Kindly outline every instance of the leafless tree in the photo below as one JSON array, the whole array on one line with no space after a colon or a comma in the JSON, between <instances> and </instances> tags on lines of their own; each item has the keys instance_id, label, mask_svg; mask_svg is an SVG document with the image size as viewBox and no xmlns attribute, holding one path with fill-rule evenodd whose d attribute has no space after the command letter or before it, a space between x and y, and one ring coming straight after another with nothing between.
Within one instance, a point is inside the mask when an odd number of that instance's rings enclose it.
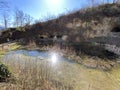
<instances>
[{"instance_id":1,"label":"leafless tree","mask_svg":"<svg viewBox=\"0 0 120 90\"><path fill-rule=\"evenodd\" d=\"M20 26L24 26L24 18L25 20L24 15L23 11L19 11L18 14L19 16Z\"/></svg>"},{"instance_id":2,"label":"leafless tree","mask_svg":"<svg viewBox=\"0 0 120 90\"><path fill-rule=\"evenodd\" d=\"M15 13L15 17L14 22L16 27L20 26L19 25L19 21L18 10L16 8Z\"/></svg>"},{"instance_id":3,"label":"leafless tree","mask_svg":"<svg viewBox=\"0 0 120 90\"><path fill-rule=\"evenodd\" d=\"M104 4L104 0L101 0L101 3Z\"/></svg>"},{"instance_id":4,"label":"leafless tree","mask_svg":"<svg viewBox=\"0 0 120 90\"><path fill-rule=\"evenodd\" d=\"M116 3L120 5L120 0L117 0Z\"/></svg>"},{"instance_id":5,"label":"leafless tree","mask_svg":"<svg viewBox=\"0 0 120 90\"><path fill-rule=\"evenodd\" d=\"M104 0L90 0L91 6L93 7L97 5L102 2L102 4L104 4Z\"/></svg>"},{"instance_id":6,"label":"leafless tree","mask_svg":"<svg viewBox=\"0 0 120 90\"><path fill-rule=\"evenodd\" d=\"M113 0L113 3L116 3L117 1L118 0Z\"/></svg>"},{"instance_id":7,"label":"leafless tree","mask_svg":"<svg viewBox=\"0 0 120 90\"><path fill-rule=\"evenodd\" d=\"M30 25L33 19L30 15L24 13L23 11L16 8L15 13L15 18L14 22L16 27L20 27L18 26L22 27L26 25Z\"/></svg>"},{"instance_id":8,"label":"leafless tree","mask_svg":"<svg viewBox=\"0 0 120 90\"><path fill-rule=\"evenodd\" d=\"M91 6L93 7L95 3L95 0L91 0Z\"/></svg>"},{"instance_id":9,"label":"leafless tree","mask_svg":"<svg viewBox=\"0 0 120 90\"><path fill-rule=\"evenodd\" d=\"M30 25L33 20L33 19L30 15L26 14L25 14L24 18L25 22L25 25Z\"/></svg>"},{"instance_id":10,"label":"leafless tree","mask_svg":"<svg viewBox=\"0 0 120 90\"><path fill-rule=\"evenodd\" d=\"M4 12L2 15L3 21L2 21L4 25L5 30L7 28L10 21L10 17L9 17L8 13Z\"/></svg>"},{"instance_id":11,"label":"leafless tree","mask_svg":"<svg viewBox=\"0 0 120 90\"><path fill-rule=\"evenodd\" d=\"M15 22L16 27L23 26L24 24L24 15L23 11L20 10L16 8L15 13L15 19L14 24Z\"/></svg>"},{"instance_id":12,"label":"leafless tree","mask_svg":"<svg viewBox=\"0 0 120 90\"><path fill-rule=\"evenodd\" d=\"M113 0L113 3L120 4L120 0Z\"/></svg>"},{"instance_id":13,"label":"leafless tree","mask_svg":"<svg viewBox=\"0 0 120 90\"><path fill-rule=\"evenodd\" d=\"M10 20L9 15L8 15L10 10L8 2L3 1L5 0L0 0L0 12L2 23L5 29L6 29Z\"/></svg>"}]
</instances>

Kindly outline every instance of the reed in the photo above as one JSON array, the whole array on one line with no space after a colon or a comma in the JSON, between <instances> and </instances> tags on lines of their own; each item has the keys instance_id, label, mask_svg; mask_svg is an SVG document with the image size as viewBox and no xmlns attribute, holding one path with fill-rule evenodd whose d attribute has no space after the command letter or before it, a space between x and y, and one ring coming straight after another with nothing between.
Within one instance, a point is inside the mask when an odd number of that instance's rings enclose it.
<instances>
[{"instance_id":1,"label":"reed","mask_svg":"<svg viewBox=\"0 0 120 90\"><path fill-rule=\"evenodd\" d=\"M12 58L11 59L7 59L10 57L7 57L3 59L2 60L2 61L4 64L9 66L12 73L14 77L14 81L13 79L10 80L12 81L5 84L5 85L3 84L2 88L0 85L0 90L8 90L6 89L11 90L73 90L73 88L70 84L66 82L62 82L62 81L57 79L56 76L56 71L55 71L53 66L50 64L49 60L42 60L42 61L36 58L21 56L19 56L16 60ZM23 60L19 57L24 57L24 60Z\"/></svg>"}]
</instances>

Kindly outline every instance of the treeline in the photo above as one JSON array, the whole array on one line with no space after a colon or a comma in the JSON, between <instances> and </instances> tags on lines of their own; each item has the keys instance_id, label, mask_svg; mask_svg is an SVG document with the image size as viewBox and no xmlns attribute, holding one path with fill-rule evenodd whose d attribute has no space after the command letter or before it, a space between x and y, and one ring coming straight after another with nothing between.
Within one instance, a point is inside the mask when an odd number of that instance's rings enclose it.
<instances>
[{"instance_id":1,"label":"treeline","mask_svg":"<svg viewBox=\"0 0 120 90\"><path fill-rule=\"evenodd\" d=\"M30 25L33 21L33 17L28 14L24 13L23 11L18 9L17 7L12 11L9 3L5 1L1 0L0 1L0 25L4 27L5 29L11 26L14 27L22 27L26 25Z\"/></svg>"},{"instance_id":2,"label":"treeline","mask_svg":"<svg viewBox=\"0 0 120 90\"><path fill-rule=\"evenodd\" d=\"M94 5L95 3L99 3L98 2L102 4L109 3L113 3L120 4L120 0L88 0Z\"/></svg>"}]
</instances>

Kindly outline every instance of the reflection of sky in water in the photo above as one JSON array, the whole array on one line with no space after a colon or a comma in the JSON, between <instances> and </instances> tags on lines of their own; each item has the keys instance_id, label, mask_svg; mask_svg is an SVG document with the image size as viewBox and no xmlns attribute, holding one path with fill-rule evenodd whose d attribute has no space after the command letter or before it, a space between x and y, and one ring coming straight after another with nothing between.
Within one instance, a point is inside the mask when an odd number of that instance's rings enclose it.
<instances>
[{"instance_id":1,"label":"reflection of sky in water","mask_svg":"<svg viewBox=\"0 0 120 90\"><path fill-rule=\"evenodd\" d=\"M29 50L18 50L16 51L11 51L6 55L9 56L10 56L14 54L22 54L28 56L36 57L42 59L47 59L51 58L51 57L53 53L52 51L51 53L47 51L43 51ZM67 61L65 60L72 62L74 62L72 60L68 60L67 58L59 56L58 54L57 56L58 60L60 60Z\"/></svg>"}]
</instances>

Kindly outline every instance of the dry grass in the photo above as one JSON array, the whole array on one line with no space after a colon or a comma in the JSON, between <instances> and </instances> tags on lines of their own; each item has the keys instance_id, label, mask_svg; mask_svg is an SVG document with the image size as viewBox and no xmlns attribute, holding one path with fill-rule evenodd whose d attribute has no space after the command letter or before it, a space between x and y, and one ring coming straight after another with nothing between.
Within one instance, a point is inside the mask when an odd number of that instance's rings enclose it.
<instances>
[{"instance_id":1,"label":"dry grass","mask_svg":"<svg viewBox=\"0 0 120 90\"><path fill-rule=\"evenodd\" d=\"M20 56L20 57L24 57L25 60L19 60L19 57L18 59L18 60L13 60L15 59L11 60L3 59L2 62L10 67L11 72L13 73L14 78L14 80L12 76L11 82L3 84L0 85L0 90L73 90L73 88L74 87L70 86L70 84L63 82L62 82L56 78L56 73L54 69L54 66L53 68L49 61L42 61L38 59L34 59L34 61L32 57Z\"/></svg>"},{"instance_id":2,"label":"dry grass","mask_svg":"<svg viewBox=\"0 0 120 90\"><path fill-rule=\"evenodd\" d=\"M13 74L14 78L14 81L12 78L11 82L5 83L1 83L0 86L0 90L100 90L101 87L102 89L103 90L119 90L119 81L120 77L119 76L119 72L120 70L115 71L115 73L111 71L112 72L106 72L96 69L90 69L86 68L81 65L77 63L73 63L65 62L60 61L59 63L53 64L49 61L51 59L46 60L42 60L38 57L39 58L30 57L19 54L12 54L14 55L9 55L4 57L2 60L3 63L8 66L10 70ZM63 52L68 54L69 53L70 58L75 58L75 54L72 51L72 49L64 49L63 51L56 45L55 47L50 49L52 51ZM89 57L84 57L83 56L84 60L91 60L91 58ZM99 62L100 63L103 65L103 62L102 62L96 58ZM80 57L77 59L80 60ZM59 51L60 49L61 51ZM94 57L93 59L95 59ZM105 64L106 66L106 63ZM112 86L109 86L110 85Z\"/></svg>"}]
</instances>

